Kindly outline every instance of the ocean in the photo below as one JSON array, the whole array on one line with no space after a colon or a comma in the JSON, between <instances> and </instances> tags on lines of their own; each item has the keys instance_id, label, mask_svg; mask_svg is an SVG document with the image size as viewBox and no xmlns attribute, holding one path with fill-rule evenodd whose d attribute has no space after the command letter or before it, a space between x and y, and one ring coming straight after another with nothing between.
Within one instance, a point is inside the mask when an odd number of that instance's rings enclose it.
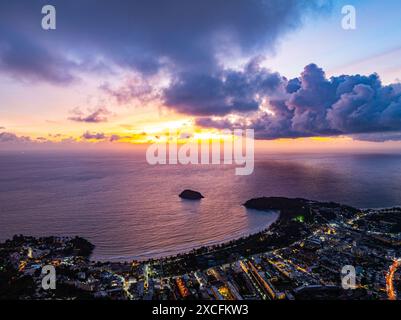
<instances>
[{"instance_id":1,"label":"ocean","mask_svg":"<svg viewBox=\"0 0 401 320\"><path fill-rule=\"evenodd\" d=\"M260 212L246 209L241 205L248 199L260 196L277 196L302 197L315 200L340 202L361 208L376 207L387 207L401 205L401 154L256 154L255 170L251 176L236 176L233 165L147 165L144 152L110 151L63 152L56 151L4 152L0 153L0 242L18 234L38 236L55 235L78 235L86 238L97 245L91 259L120 261L165 256L187 251L195 247L223 242L256 232L266 228L278 218L277 212ZM206 198L196 202L179 199L178 194L186 188L200 191Z\"/></svg>"}]
</instances>

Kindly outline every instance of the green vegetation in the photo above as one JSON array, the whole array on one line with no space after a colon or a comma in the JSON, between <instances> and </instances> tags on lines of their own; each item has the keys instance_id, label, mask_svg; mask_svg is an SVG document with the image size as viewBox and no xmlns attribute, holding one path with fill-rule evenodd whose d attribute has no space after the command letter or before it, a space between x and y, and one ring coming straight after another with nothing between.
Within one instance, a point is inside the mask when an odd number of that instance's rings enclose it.
<instances>
[{"instance_id":1,"label":"green vegetation","mask_svg":"<svg viewBox=\"0 0 401 320\"><path fill-rule=\"evenodd\" d=\"M300 216L295 217L293 220L297 222L304 223L305 219L306 218L302 215L298 215Z\"/></svg>"}]
</instances>

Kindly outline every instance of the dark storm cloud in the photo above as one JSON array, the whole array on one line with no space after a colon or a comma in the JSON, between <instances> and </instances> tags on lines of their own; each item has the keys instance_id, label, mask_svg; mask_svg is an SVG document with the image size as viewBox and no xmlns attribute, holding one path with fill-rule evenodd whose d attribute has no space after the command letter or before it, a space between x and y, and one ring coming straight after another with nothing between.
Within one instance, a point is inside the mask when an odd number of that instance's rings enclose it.
<instances>
[{"instance_id":1,"label":"dark storm cloud","mask_svg":"<svg viewBox=\"0 0 401 320\"><path fill-rule=\"evenodd\" d=\"M264 139L291 137L328 136L343 135L353 135L357 138L374 141L397 140L400 136L396 133L401 131L401 85L395 84L383 86L377 73L369 76L355 75L344 75L327 79L323 70L314 64L307 65L298 80L284 80L283 85L288 93L281 99L270 99L269 109L273 114L259 111L253 118L252 123L246 126L255 129L256 137ZM236 123L232 124L224 120L215 120L206 117L197 120L198 125L221 128L226 125L245 127L240 120ZM270 97L271 93L262 89L253 92Z\"/></svg>"},{"instance_id":2,"label":"dark storm cloud","mask_svg":"<svg viewBox=\"0 0 401 320\"><path fill-rule=\"evenodd\" d=\"M299 90L301 86L301 83L299 79L298 78L294 78L294 79L289 80L286 86L286 91L289 93L293 93Z\"/></svg>"},{"instance_id":3,"label":"dark storm cloud","mask_svg":"<svg viewBox=\"0 0 401 320\"><path fill-rule=\"evenodd\" d=\"M125 67L134 69L144 74L154 73L162 66L167 66L172 70L198 73L215 71L218 66L216 59L217 54L237 48L245 55L251 55L262 49L271 50L279 36L299 25L305 13L324 10L330 7L330 1L306 0L212 0L163 0L131 1L126 0L106 1L93 0L79 1L51 1L57 11L57 29L53 31L45 31L41 29L41 9L48 1L15 0L0 2L0 60L1 71L10 73L19 77L61 83L73 81L76 71L97 69L90 65L100 57L106 61Z\"/></svg>"},{"instance_id":4,"label":"dark storm cloud","mask_svg":"<svg viewBox=\"0 0 401 320\"><path fill-rule=\"evenodd\" d=\"M77 66L70 61L59 56L50 50L48 50L27 36L2 27L0 22L0 71L5 72L19 79L33 81L46 81L59 84L64 84L71 83L75 78L72 71Z\"/></svg>"},{"instance_id":5,"label":"dark storm cloud","mask_svg":"<svg viewBox=\"0 0 401 320\"><path fill-rule=\"evenodd\" d=\"M111 113L104 107L100 107L86 115L84 112L83 112L78 108L73 109L71 112L73 114L71 117L67 118L72 121L79 122L92 123L96 123L107 122L108 118L106 117Z\"/></svg>"},{"instance_id":6,"label":"dark storm cloud","mask_svg":"<svg viewBox=\"0 0 401 320\"><path fill-rule=\"evenodd\" d=\"M292 127L295 131L311 135L318 134L322 135L363 133L396 131L401 129L401 89L395 85L383 86L377 74L366 76L359 75L334 77L326 79L324 71L312 64L306 67L301 77L301 88L292 94L286 103L287 107L295 113L292 119Z\"/></svg>"},{"instance_id":7,"label":"dark storm cloud","mask_svg":"<svg viewBox=\"0 0 401 320\"><path fill-rule=\"evenodd\" d=\"M215 75L211 75L203 73L192 73L180 74L170 86L165 90L164 95L165 104L182 113L197 115L223 115L233 112L244 112L255 111L259 108L258 93L262 92L266 95L275 93L283 81L282 77L277 73L273 73L266 69L260 68L258 64L252 61L242 71L224 70Z\"/></svg>"},{"instance_id":8,"label":"dark storm cloud","mask_svg":"<svg viewBox=\"0 0 401 320\"><path fill-rule=\"evenodd\" d=\"M228 128L233 129L233 126L241 126L238 124L234 124L229 121L230 120L224 119L214 120L208 117L202 117L196 119L196 124L199 126L209 128L225 129Z\"/></svg>"}]
</instances>

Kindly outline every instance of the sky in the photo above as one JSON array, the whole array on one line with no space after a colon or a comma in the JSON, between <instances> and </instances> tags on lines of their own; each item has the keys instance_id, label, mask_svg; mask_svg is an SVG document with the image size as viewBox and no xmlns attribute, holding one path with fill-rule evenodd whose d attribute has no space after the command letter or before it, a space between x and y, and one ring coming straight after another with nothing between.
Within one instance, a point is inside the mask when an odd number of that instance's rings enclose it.
<instances>
[{"instance_id":1,"label":"sky","mask_svg":"<svg viewBox=\"0 0 401 320\"><path fill-rule=\"evenodd\" d=\"M91 145L108 145L119 146L156 141L171 128L192 137L198 131L212 134L222 129L253 128L260 145L271 148L286 150L311 148L320 149L399 149L401 144L401 3L397 0L234 0L229 3L224 0L112 1L16 0L0 2L0 148L38 146L70 148ZM56 30L45 30L41 27L42 7L50 3L56 8ZM350 4L356 9L356 30L342 29L342 7Z\"/></svg>"}]
</instances>

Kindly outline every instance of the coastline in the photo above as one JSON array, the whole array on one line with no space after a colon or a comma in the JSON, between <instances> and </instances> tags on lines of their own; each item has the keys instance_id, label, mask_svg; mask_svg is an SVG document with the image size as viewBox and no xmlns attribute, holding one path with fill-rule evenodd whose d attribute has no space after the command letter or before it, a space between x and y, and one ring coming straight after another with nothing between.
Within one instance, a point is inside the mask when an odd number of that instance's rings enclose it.
<instances>
[{"instance_id":1,"label":"coastline","mask_svg":"<svg viewBox=\"0 0 401 320\"><path fill-rule=\"evenodd\" d=\"M84 238L50 237L39 238L19 236L0 244L0 276L9 280L0 287L0 298L31 299L71 299L97 299L140 300L157 299L164 300L209 299L244 299L267 300L322 297L361 299L385 299L385 289L386 280L383 275L392 263L390 256L401 256L401 208L391 208L379 211L371 209L365 211L337 203L275 197L250 199L245 203L245 207L261 210L278 210L280 214L275 222L268 228L256 233L223 243L197 248L185 253L159 258L153 258L142 261L135 260L131 262L93 261L91 256L94 246ZM380 281L369 284L365 280L365 285L356 291L342 290L338 273L344 263L348 265L360 265L365 269L364 274ZM57 290L53 292L35 289L41 282L41 268L46 265L52 265L57 268ZM356 241L359 243L358 247L349 246ZM372 260L372 249L376 254ZM217 287L223 293L216 293Z\"/></svg>"},{"instance_id":2,"label":"coastline","mask_svg":"<svg viewBox=\"0 0 401 320\"><path fill-rule=\"evenodd\" d=\"M301 225L297 223L295 228L293 219L300 214L309 215L304 206L317 204L321 205L338 206L346 208L355 211L359 210L352 207L330 202L328 203L321 202L299 198L292 199L283 197L263 197L248 200L242 205L246 208L262 212L267 214L275 212L279 213L274 222L270 224L267 228L263 228L259 231L225 241L216 241L216 243L202 245L170 255L157 255L149 258L141 259L116 260L112 259L93 259L93 252L95 245L91 244L93 247L90 255L84 257L92 263L108 264L147 263L153 263L158 260L164 263L174 263L179 260L191 259L192 256L214 255L219 256L224 252L224 257L214 257L216 265L226 258L226 254L229 250L231 257L226 261L238 259L243 254L250 254L255 253L261 250L260 245L264 246L269 245L271 250L277 247L288 245L293 241L298 240L301 236L306 234ZM208 266L200 263L199 268L205 268ZM286 237L286 233L291 235ZM44 238L48 237L40 237L39 239ZM79 236L76 237L84 239Z\"/></svg>"},{"instance_id":3,"label":"coastline","mask_svg":"<svg viewBox=\"0 0 401 320\"><path fill-rule=\"evenodd\" d=\"M239 236L234 237L228 236L224 239L218 240L209 240L204 242L206 243L193 246L183 245L181 249L174 250L168 249L161 249L155 250L153 254L152 251L129 258L125 256L114 257L110 258L93 259L93 253L90 257L92 261L99 262L118 262L122 263L126 262L137 261L145 262L151 260L167 258L189 253L194 250L199 249L205 247L213 247L223 245L229 242L239 240L237 239L246 238L252 236L261 232L267 232L272 225L279 219L280 213L274 210L270 210L262 213L265 214L273 214L278 216L271 222L267 223L267 225L259 228L253 228L253 230L247 230L250 231ZM166 252L170 252L172 251L177 251L170 254L166 254ZM256 211L263 212L258 210Z\"/></svg>"}]
</instances>

